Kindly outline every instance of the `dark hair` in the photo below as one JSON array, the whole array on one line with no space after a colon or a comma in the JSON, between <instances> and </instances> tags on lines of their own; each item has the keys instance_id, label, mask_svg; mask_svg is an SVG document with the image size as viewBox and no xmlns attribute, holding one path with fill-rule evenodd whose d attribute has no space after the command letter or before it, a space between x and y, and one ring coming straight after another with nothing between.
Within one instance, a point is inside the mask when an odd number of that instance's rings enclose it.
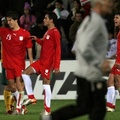
<instances>
[{"instance_id":1,"label":"dark hair","mask_svg":"<svg viewBox=\"0 0 120 120\"><path fill-rule=\"evenodd\" d=\"M13 19L14 20L18 20L19 18L19 16L17 12L15 11L8 11L6 15L6 17L9 17Z\"/></svg>"},{"instance_id":2,"label":"dark hair","mask_svg":"<svg viewBox=\"0 0 120 120\"><path fill-rule=\"evenodd\" d=\"M81 5L80 0L75 0L72 2L76 2Z\"/></svg>"},{"instance_id":3,"label":"dark hair","mask_svg":"<svg viewBox=\"0 0 120 120\"><path fill-rule=\"evenodd\" d=\"M110 28L108 30L109 35L110 34L114 34L114 29Z\"/></svg>"},{"instance_id":4,"label":"dark hair","mask_svg":"<svg viewBox=\"0 0 120 120\"><path fill-rule=\"evenodd\" d=\"M115 15L120 15L120 12L118 11L113 14Z\"/></svg>"},{"instance_id":5,"label":"dark hair","mask_svg":"<svg viewBox=\"0 0 120 120\"><path fill-rule=\"evenodd\" d=\"M54 12L48 11L47 10L46 15L48 15L49 19L52 19L54 24L58 23L57 22L57 16Z\"/></svg>"},{"instance_id":6,"label":"dark hair","mask_svg":"<svg viewBox=\"0 0 120 120\"><path fill-rule=\"evenodd\" d=\"M55 3L57 2L61 4L63 4L63 1L59 0L56 0Z\"/></svg>"},{"instance_id":7,"label":"dark hair","mask_svg":"<svg viewBox=\"0 0 120 120\"><path fill-rule=\"evenodd\" d=\"M84 12L79 10L78 10L75 12L75 16L77 14L81 14L83 18L84 16Z\"/></svg>"}]
</instances>

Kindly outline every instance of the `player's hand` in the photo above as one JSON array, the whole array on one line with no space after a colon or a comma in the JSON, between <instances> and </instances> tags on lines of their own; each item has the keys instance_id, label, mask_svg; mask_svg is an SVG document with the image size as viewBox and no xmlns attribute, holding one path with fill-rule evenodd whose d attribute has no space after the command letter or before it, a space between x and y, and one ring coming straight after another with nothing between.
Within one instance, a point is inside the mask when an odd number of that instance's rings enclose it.
<instances>
[{"instance_id":1,"label":"player's hand","mask_svg":"<svg viewBox=\"0 0 120 120\"><path fill-rule=\"evenodd\" d=\"M55 74L59 74L60 72L60 70L59 69L55 69L54 72Z\"/></svg>"},{"instance_id":2,"label":"player's hand","mask_svg":"<svg viewBox=\"0 0 120 120\"><path fill-rule=\"evenodd\" d=\"M29 37L33 40L37 40L37 37L35 36L31 36Z\"/></svg>"},{"instance_id":3,"label":"player's hand","mask_svg":"<svg viewBox=\"0 0 120 120\"><path fill-rule=\"evenodd\" d=\"M102 70L103 74L108 73L106 72L110 72L111 68L110 67L110 62L107 60L105 60L102 65Z\"/></svg>"},{"instance_id":4,"label":"player's hand","mask_svg":"<svg viewBox=\"0 0 120 120\"><path fill-rule=\"evenodd\" d=\"M30 64L34 63L33 62L33 60L30 60Z\"/></svg>"}]
</instances>

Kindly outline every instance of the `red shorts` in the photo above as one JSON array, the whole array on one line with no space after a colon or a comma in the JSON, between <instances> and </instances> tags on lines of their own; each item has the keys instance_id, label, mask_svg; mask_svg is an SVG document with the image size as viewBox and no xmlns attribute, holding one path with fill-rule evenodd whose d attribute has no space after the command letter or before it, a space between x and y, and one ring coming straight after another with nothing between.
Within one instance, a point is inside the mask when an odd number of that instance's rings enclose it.
<instances>
[{"instance_id":1,"label":"red shorts","mask_svg":"<svg viewBox=\"0 0 120 120\"><path fill-rule=\"evenodd\" d=\"M46 78L46 79L50 80L50 75L51 71L50 67L48 67L41 65L39 60L37 60L37 61L31 64L30 66L35 69L35 70L37 74L41 74L42 78Z\"/></svg>"},{"instance_id":2,"label":"red shorts","mask_svg":"<svg viewBox=\"0 0 120 120\"><path fill-rule=\"evenodd\" d=\"M120 75L120 70L116 68L115 64L112 68L111 73L112 74L116 75L116 74Z\"/></svg>"},{"instance_id":3,"label":"red shorts","mask_svg":"<svg viewBox=\"0 0 120 120\"><path fill-rule=\"evenodd\" d=\"M6 77L8 80L13 79L15 79L17 77L21 77L22 73L23 70L21 69L5 69L6 71Z\"/></svg>"}]
</instances>

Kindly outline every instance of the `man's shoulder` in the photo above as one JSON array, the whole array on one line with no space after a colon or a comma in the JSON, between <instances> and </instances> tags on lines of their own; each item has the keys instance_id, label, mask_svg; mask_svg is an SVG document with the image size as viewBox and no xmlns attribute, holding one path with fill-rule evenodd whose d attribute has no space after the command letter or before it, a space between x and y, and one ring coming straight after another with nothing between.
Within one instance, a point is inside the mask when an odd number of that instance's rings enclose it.
<instances>
[{"instance_id":1,"label":"man's shoulder","mask_svg":"<svg viewBox=\"0 0 120 120\"><path fill-rule=\"evenodd\" d=\"M6 27L1 27L0 30L5 31L11 31L11 29Z\"/></svg>"},{"instance_id":2,"label":"man's shoulder","mask_svg":"<svg viewBox=\"0 0 120 120\"><path fill-rule=\"evenodd\" d=\"M22 28L20 28L20 32L23 32L25 34L30 34L29 31L26 30Z\"/></svg>"},{"instance_id":3,"label":"man's shoulder","mask_svg":"<svg viewBox=\"0 0 120 120\"><path fill-rule=\"evenodd\" d=\"M55 33L59 33L59 31L56 27L52 29L48 32L51 34Z\"/></svg>"}]
</instances>

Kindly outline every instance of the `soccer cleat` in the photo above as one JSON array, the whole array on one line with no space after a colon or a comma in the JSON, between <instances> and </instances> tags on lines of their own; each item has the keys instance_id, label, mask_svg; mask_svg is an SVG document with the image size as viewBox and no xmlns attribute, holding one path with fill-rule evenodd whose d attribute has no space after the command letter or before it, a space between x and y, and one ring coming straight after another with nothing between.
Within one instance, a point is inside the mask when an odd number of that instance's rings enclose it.
<instances>
[{"instance_id":1,"label":"soccer cleat","mask_svg":"<svg viewBox=\"0 0 120 120\"><path fill-rule=\"evenodd\" d=\"M41 112L41 115L46 115L46 116L51 114L51 112L46 112L48 111L44 110Z\"/></svg>"},{"instance_id":2,"label":"soccer cleat","mask_svg":"<svg viewBox=\"0 0 120 120\"><path fill-rule=\"evenodd\" d=\"M31 104L33 105L37 103L37 101L34 97L33 99L28 99L24 100L23 104L21 105L26 106L27 106Z\"/></svg>"},{"instance_id":3,"label":"soccer cleat","mask_svg":"<svg viewBox=\"0 0 120 120\"><path fill-rule=\"evenodd\" d=\"M18 108L15 109L17 110L13 110L15 111L11 114L14 115L20 115L21 114L21 110Z\"/></svg>"},{"instance_id":4,"label":"soccer cleat","mask_svg":"<svg viewBox=\"0 0 120 120\"><path fill-rule=\"evenodd\" d=\"M49 115L52 114L48 112L44 110L44 111L40 113L40 115L39 120L51 120L51 116Z\"/></svg>"},{"instance_id":5,"label":"soccer cleat","mask_svg":"<svg viewBox=\"0 0 120 120\"><path fill-rule=\"evenodd\" d=\"M21 109L21 114L23 115L27 113L28 111L26 106L24 104Z\"/></svg>"},{"instance_id":6,"label":"soccer cleat","mask_svg":"<svg viewBox=\"0 0 120 120\"><path fill-rule=\"evenodd\" d=\"M107 108L107 112L114 112L116 110L113 108L107 107L106 110Z\"/></svg>"}]
</instances>

